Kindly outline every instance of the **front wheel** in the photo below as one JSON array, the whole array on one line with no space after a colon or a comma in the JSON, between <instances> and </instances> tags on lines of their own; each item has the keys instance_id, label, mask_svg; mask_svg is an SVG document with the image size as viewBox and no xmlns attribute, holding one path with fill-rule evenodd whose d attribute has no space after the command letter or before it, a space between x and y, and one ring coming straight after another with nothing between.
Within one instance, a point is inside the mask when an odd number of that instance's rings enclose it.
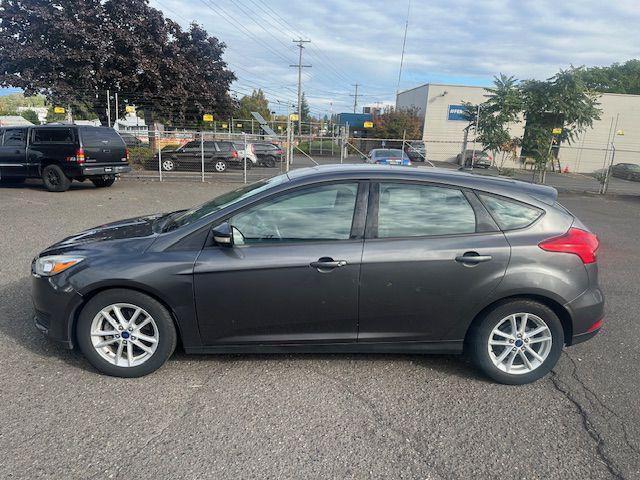
<instances>
[{"instance_id":1,"label":"front wheel","mask_svg":"<svg viewBox=\"0 0 640 480\"><path fill-rule=\"evenodd\" d=\"M267 156L263 161L263 163L266 167L271 168L275 167L276 165L276 158L272 156Z\"/></svg>"},{"instance_id":2,"label":"front wheel","mask_svg":"<svg viewBox=\"0 0 640 480\"><path fill-rule=\"evenodd\" d=\"M121 377L138 377L149 374L162 366L175 350L177 336L171 315L164 306L154 299L140 292L126 289L114 289L101 292L91 299L82 310L77 323L77 338L79 347L88 360L98 370L109 375Z\"/></svg>"},{"instance_id":3,"label":"front wheel","mask_svg":"<svg viewBox=\"0 0 640 480\"><path fill-rule=\"evenodd\" d=\"M223 160L216 160L214 164L214 168L215 172L220 173L224 173L227 169L227 163Z\"/></svg>"},{"instance_id":4,"label":"front wheel","mask_svg":"<svg viewBox=\"0 0 640 480\"><path fill-rule=\"evenodd\" d=\"M98 188L100 188L109 187L113 185L115 181L115 176L111 175L112 176L105 176L101 177L93 178L90 179L93 184Z\"/></svg>"},{"instance_id":5,"label":"front wheel","mask_svg":"<svg viewBox=\"0 0 640 480\"><path fill-rule=\"evenodd\" d=\"M545 305L538 302L522 299L500 303L482 317L471 329L467 338L467 348L475 364L488 376L500 383L515 385L531 383L545 376L555 365L560 357L564 342L564 333L562 325L556 314Z\"/></svg>"}]
</instances>

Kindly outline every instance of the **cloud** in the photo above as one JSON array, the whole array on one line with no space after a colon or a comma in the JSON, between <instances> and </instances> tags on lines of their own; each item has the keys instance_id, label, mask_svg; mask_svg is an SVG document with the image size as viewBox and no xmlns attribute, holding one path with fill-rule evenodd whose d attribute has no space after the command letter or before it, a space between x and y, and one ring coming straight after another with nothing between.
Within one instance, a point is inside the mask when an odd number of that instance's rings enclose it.
<instances>
[{"instance_id":1,"label":"cloud","mask_svg":"<svg viewBox=\"0 0 640 480\"><path fill-rule=\"evenodd\" d=\"M288 66L297 62L297 49L291 40L300 37L311 39L312 45L305 45L303 62L313 66L304 70L303 88L315 114L327 112L332 102L334 112L352 109L354 84L359 82L360 105L377 102L392 103L395 95L407 7L407 2L375 0L360 1L346 0L311 1L258 0L151 0L152 4L183 25L194 19L229 46L225 57L239 79L233 87L240 92L263 86L269 99L294 102L298 70ZM412 0L401 89L428 82L444 82L486 85L500 72L520 78L545 78L570 65L605 65L637 57L640 50L640 35L636 35L640 17L637 0L620 0L610 3L592 0L575 0L571 2L507 0L438 0L420 1Z\"/></svg>"}]
</instances>

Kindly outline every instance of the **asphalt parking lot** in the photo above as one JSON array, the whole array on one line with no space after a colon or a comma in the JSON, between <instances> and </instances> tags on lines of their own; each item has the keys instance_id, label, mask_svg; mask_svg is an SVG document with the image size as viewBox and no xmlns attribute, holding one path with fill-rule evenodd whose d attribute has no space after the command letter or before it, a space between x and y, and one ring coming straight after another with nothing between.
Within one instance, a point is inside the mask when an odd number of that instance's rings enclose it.
<instances>
[{"instance_id":1,"label":"asphalt parking lot","mask_svg":"<svg viewBox=\"0 0 640 480\"><path fill-rule=\"evenodd\" d=\"M35 181L23 187L0 188L1 249L0 276L0 401L0 478L84 479L89 478L406 478L439 479L493 478L640 479L640 299L638 239L640 235L640 198L565 194L560 200L600 235L601 284L607 299L605 328L594 340L566 349L552 375L534 384L521 387L498 386L478 374L464 358L448 356L336 355L281 355L187 356L178 352L161 371L144 378L129 380L101 376L76 352L62 350L42 337L32 324L29 269L31 258L46 246L76 231L120 218L190 206L238 185L226 183L198 183L121 180L108 190L78 183L64 194L48 193Z\"/></svg>"}]
</instances>

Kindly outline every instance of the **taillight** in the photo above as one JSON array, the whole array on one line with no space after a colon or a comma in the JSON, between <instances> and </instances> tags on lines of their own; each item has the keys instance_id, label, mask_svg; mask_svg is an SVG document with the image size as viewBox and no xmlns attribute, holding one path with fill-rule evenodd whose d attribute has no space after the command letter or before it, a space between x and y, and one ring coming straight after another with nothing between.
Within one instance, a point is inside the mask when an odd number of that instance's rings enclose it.
<instances>
[{"instance_id":1,"label":"taillight","mask_svg":"<svg viewBox=\"0 0 640 480\"><path fill-rule=\"evenodd\" d=\"M126 161L129 161L129 152L128 148L125 148L125 157Z\"/></svg>"},{"instance_id":2,"label":"taillight","mask_svg":"<svg viewBox=\"0 0 640 480\"><path fill-rule=\"evenodd\" d=\"M598 249L599 243L597 236L589 232L576 228L570 228L566 234L543 241L539 245L540 248L546 251L566 253L574 254L580 257L584 264L588 264L596 262L596 250Z\"/></svg>"},{"instance_id":3,"label":"taillight","mask_svg":"<svg viewBox=\"0 0 640 480\"><path fill-rule=\"evenodd\" d=\"M238 158L238 153L235 149L233 152L233 158Z\"/></svg>"},{"instance_id":4,"label":"taillight","mask_svg":"<svg viewBox=\"0 0 640 480\"><path fill-rule=\"evenodd\" d=\"M85 163L85 155L84 150L81 146L81 148L77 149L76 154L76 160L78 164L82 164Z\"/></svg>"}]
</instances>

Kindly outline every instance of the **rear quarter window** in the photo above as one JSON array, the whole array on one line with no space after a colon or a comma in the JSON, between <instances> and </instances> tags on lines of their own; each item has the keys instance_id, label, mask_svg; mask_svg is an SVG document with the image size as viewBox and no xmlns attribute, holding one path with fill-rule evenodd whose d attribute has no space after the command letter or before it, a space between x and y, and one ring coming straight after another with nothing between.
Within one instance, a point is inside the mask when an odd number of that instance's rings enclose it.
<instances>
[{"instance_id":1,"label":"rear quarter window","mask_svg":"<svg viewBox=\"0 0 640 480\"><path fill-rule=\"evenodd\" d=\"M72 144L75 140L74 132L72 128L42 128L33 130L33 144Z\"/></svg>"},{"instance_id":2,"label":"rear quarter window","mask_svg":"<svg viewBox=\"0 0 640 480\"><path fill-rule=\"evenodd\" d=\"M527 227L536 221L542 215L543 211L535 207L514 200L510 200L503 197L485 194L479 194L479 197L502 231L503 230L513 230Z\"/></svg>"},{"instance_id":3,"label":"rear quarter window","mask_svg":"<svg viewBox=\"0 0 640 480\"><path fill-rule=\"evenodd\" d=\"M219 142L217 143L219 151L230 151L234 149L233 146L234 145L230 142Z\"/></svg>"},{"instance_id":4,"label":"rear quarter window","mask_svg":"<svg viewBox=\"0 0 640 480\"><path fill-rule=\"evenodd\" d=\"M83 145L83 146L88 147L115 146L124 146L124 141L116 131L110 128L100 128L96 127L94 128L90 128L80 129L80 133Z\"/></svg>"}]
</instances>

